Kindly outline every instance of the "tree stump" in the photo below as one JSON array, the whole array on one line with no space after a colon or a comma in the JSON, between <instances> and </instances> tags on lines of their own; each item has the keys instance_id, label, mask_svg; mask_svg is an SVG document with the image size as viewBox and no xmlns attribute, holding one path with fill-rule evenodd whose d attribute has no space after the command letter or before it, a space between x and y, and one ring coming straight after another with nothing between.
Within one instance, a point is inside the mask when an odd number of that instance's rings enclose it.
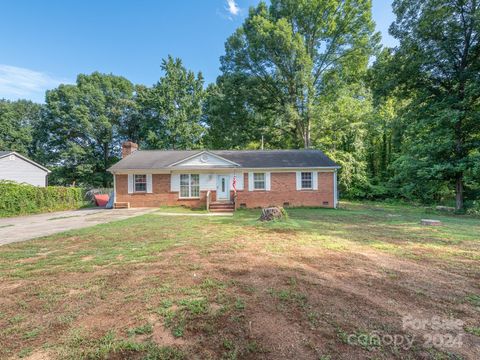
<instances>
[{"instance_id":1,"label":"tree stump","mask_svg":"<svg viewBox=\"0 0 480 360\"><path fill-rule=\"evenodd\" d=\"M262 212L259 220L262 221L270 221L283 218L283 213L281 208L277 207L268 207L270 208L266 208L262 209Z\"/></svg>"},{"instance_id":2,"label":"tree stump","mask_svg":"<svg viewBox=\"0 0 480 360\"><path fill-rule=\"evenodd\" d=\"M421 225L430 226L441 226L441 221L437 220L425 219L421 219Z\"/></svg>"}]
</instances>

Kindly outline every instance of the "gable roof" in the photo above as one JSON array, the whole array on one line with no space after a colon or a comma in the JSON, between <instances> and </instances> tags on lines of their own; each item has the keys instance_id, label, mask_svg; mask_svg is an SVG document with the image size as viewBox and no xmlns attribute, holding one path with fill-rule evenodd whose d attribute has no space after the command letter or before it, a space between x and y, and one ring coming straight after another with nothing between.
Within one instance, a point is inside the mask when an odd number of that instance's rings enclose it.
<instances>
[{"instance_id":1,"label":"gable roof","mask_svg":"<svg viewBox=\"0 0 480 360\"><path fill-rule=\"evenodd\" d=\"M226 158L218 155L213 152L205 150L206 151L201 151L193 155L169 165L169 167L188 165L193 165L188 163L196 159L207 164L204 165L208 165L208 156L209 156L220 162L214 166L221 167L240 167L241 165ZM207 156L207 160L203 160L203 156Z\"/></svg>"},{"instance_id":2,"label":"gable roof","mask_svg":"<svg viewBox=\"0 0 480 360\"><path fill-rule=\"evenodd\" d=\"M176 165L203 153L210 153L233 164L229 167L254 168L336 168L340 167L320 150L216 150L212 151L198 150L172 151L174 150L137 150L108 169L112 172L123 170L166 169L175 169ZM217 166L212 166L208 168L214 168Z\"/></svg>"},{"instance_id":3,"label":"gable roof","mask_svg":"<svg viewBox=\"0 0 480 360\"><path fill-rule=\"evenodd\" d=\"M48 173L52 172L43 166L24 156L14 151L0 151L0 159L13 154L14 155L19 158L35 166Z\"/></svg>"}]
</instances>

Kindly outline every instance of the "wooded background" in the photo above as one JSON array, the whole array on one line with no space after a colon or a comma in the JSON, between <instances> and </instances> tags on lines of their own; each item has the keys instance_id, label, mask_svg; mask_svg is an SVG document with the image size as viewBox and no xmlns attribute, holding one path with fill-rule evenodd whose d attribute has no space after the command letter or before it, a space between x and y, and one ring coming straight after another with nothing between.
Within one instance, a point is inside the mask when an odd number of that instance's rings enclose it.
<instances>
[{"instance_id":1,"label":"wooded background","mask_svg":"<svg viewBox=\"0 0 480 360\"><path fill-rule=\"evenodd\" d=\"M372 20L371 0L272 0L270 6L263 3L251 9L242 26L225 41L225 53L221 58L221 74L215 83L205 84L201 73L195 74L184 67L181 60L170 56L162 61L163 74L154 86L133 85L127 78L110 74L79 74L75 85L62 85L46 92L45 104L37 104L26 100L14 101L0 100L0 150L15 150L53 169L50 184L93 186L110 186L113 178L105 170L119 159L121 142L128 139L138 143L142 149L259 149L263 136L265 149L308 148L321 149L342 166L339 178L342 197L378 199L396 198L427 203L455 203L457 210L480 205L480 161L480 6L478 0L394 0L393 7L396 18L389 31L400 42L396 48L382 48Z\"/></svg>"}]
</instances>

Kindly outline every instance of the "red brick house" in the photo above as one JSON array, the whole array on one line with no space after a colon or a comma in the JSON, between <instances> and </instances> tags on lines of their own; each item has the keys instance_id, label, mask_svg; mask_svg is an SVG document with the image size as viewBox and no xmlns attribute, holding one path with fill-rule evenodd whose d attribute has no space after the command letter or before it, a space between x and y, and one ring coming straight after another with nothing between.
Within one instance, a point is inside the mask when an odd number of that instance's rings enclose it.
<instances>
[{"instance_id":1,"label":"red brick house","mask_svg":"<svg viewBox=\"0 0 480 360\"><path fill-rule=\"evenodd\" d=\"M212 210L232 210L239 207L255 208L274 205L281 206L320 206L333 208L337 207L337 171L339 166L319 150L284 150L246 151L224 150L217 151L199 150L182 151L152 150L138 150L138 146L130 141L122 145L122 160L108 169L114 176L115 207L150 207L183 205L190 207L206 207Z\"/></svg>"}]
</instances>

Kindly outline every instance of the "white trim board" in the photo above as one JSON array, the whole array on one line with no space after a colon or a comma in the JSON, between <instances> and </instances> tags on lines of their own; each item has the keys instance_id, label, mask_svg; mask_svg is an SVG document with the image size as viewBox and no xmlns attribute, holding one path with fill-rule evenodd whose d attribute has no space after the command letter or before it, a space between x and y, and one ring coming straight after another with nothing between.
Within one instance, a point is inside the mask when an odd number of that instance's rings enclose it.
<instances>
[{"instance_id":1,"label":"white trim board","mask_svg":"<svg viewBox=\"0 0 480 360\"><path fill-rule=\"evenodd\" d=\"M230 167L228 166L240 167L239 164L208 151L202 151L186 158L168 165L168 168L183 166L181 164L190 162L197 158L200 160L198 164L194 164L197 166L208 168L208 157L211 157L217 160L218 164L214 164L217 166ZM208 156L203 165L202 156ZM188 167L188 165L185 166Z\"/></svg>"},{"instance_id":2,"label":"white trim board","mask_svg":"<svg viewBox=\"0 0 480 360\"><path fill-rule=\"evenodd\" d=\"M51 171L46 168L45 167L26 157L14 151L12 151L0 156L0 158L3 158L12 155L16 156L25 161L35 166L48 173L51 173Z\"/></svg>"},{"instance_id":3,"label":"white trim board","mask_svg":"<svg viewBox=\"0 0 480 360\"><path fill-rule=\"evenodd\" d=\"M173 167L175 168L145 169L129 169L113 171L112 173L118 175L133 174L135 173L140 174L163 174L192 172L199 173L216 173L221 174L235 172L290 172L303 171L334 172L340 167L317 167L315 168L307 167L271 168L242 168L212 167L208 168L188 167L183 168L181 167Z\"/></svg>"}]
</instances>

